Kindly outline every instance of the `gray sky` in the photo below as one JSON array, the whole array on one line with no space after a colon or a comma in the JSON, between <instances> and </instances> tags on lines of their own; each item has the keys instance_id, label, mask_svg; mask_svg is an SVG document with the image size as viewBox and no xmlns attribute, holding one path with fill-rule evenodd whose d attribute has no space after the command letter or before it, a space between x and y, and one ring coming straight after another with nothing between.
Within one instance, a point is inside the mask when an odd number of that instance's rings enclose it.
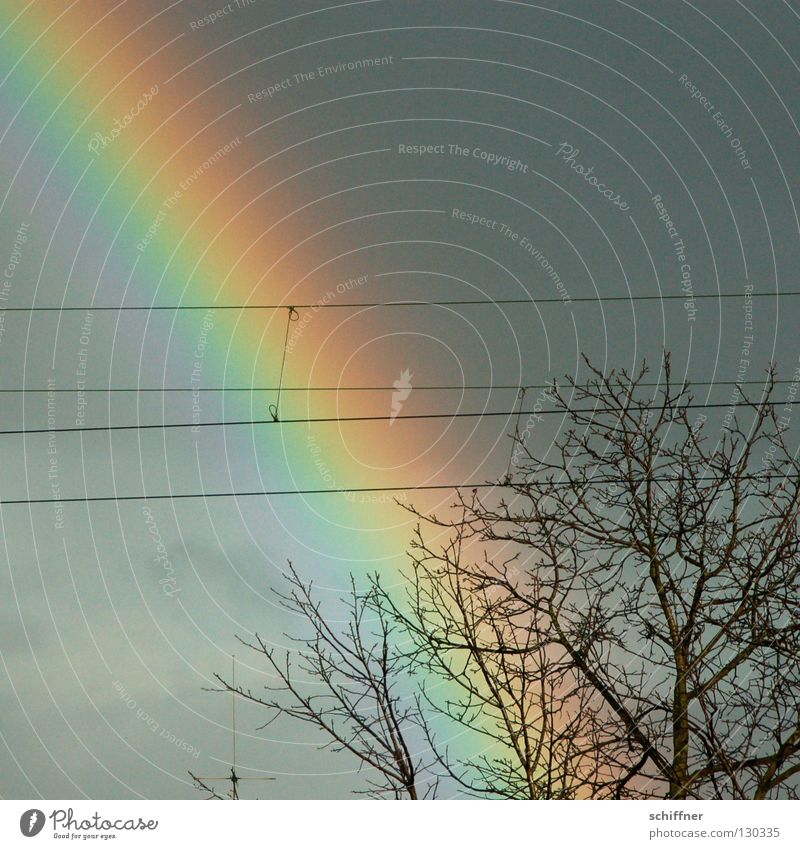
<instances>
[{"instance_id":1,"label":"gray sky","mask_svg":"<svg viewBox=\"0 0 800 849\"><path fill-rule=\"evenodd\" d=\"M533 299L528 305L314 312L287 363L286 385L392 385L406 369L414 375L402 413L511 410L519 387L581 370L581 353L603 368L630 367L669 348L677 375L705 383L758 379L771 358L789 380L798 364L797 298L775 296L798 288L797 135L800 10L785 2L503 2L456 0L333 4L258 0L201 28L190 25L221 7L199 2L177 3L139 35L139 51L120 47L120 76L153 46L184 34L153 66L152 84L200 59L177 83L183 102L217 82L214 104L196 102L197 127L234 105L219 134L246 141L219 166L234 176L279 150L269 179L292 178L282 190L253 204L245 224L256 229L310 203L270 239L284 251L310 237L285 263L269 294L284 303L314 303L347 279L368 275L369 283L338 295L339 301ZM230 699L204 690L237 650L242 681L260 687L265 671L234 642L255 630L279 646L296 626L269 598L288 558L317 581L332 610L350 571L399 577L411 528L406 515L392 503L329 496L173 500L67 504L0 505L1 703L3 797L196 797L186 772L220 773L230 754ZM493 480L505 473L513 416L491 418L320 426L59 434L54 456L47 435L0 435L0 499L50 499L55 480L63 497L395 485ZM160 270L150 259L135 264L142 229L123 223L124 210L109 203L91 219L107 185L75 168L92 123L59 160L56 143L34 143L46 116L27 95L37 82L17 69L3 84L0 235L1 307L89 303L100 280L98 304L150 302ZM0 311L0 388L73 387L85 353L87 387L189 385L203 313L93 313L88 332L85 313L30 313ZM239 714L241 764L278 778L245 796L336 798L364 785L349 757L318 751L309 730L281 722L258 732L265 716L242 704ZM192 395L91 395L82 413L75 397L3 393L0 411L3 430L114 424L192 420ZM243 362L261 362L235 314L215 314L204 361L203 386L229 385ZM281 417L391 414L391 389L371 396L285 394ZM264 417L269 396L202 394L202 421ZM329 74L251 101L247 97L304 71L368 57L393 57L390 64ZM170 5L151 1L122 4L123 32ZM277 364L284 328L283 313L264 320L269 363ZM544 451L562 423L549 416L528 438ZM154 171L186 139L169 137L138 174ZM732 386L700 386L698 399L727 404ZM512 389L425 391L415 385L509 385ZM56 113L55 139L72 135L77 112ZM254 197L270 183L258 171L234 198ZM80 2L73 13L93 22L104 2ZM448 505L450 495L415 495L417 506ZM588 303L579 299L647 295L651 300ZM277 374L254 370L252 385L272 385ZM6 4L0 32L23 5Z\"/></svg>"}]
</instances>

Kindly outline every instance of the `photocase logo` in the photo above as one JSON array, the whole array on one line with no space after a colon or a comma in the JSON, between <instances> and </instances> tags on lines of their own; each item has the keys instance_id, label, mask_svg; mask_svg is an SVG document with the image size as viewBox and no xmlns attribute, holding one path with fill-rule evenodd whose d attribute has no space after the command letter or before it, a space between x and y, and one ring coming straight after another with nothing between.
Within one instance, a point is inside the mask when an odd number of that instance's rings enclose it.
<instances>
[{"instance_id":1,"label":"photocase logo","mask_svg":"<svg viewBox=\"0 0 800 849\"><path fill-rule=\"evenodd\" d=\"M412 373L407 369L402 371L399 379L393 382L394 391L392 392L390 426L391 426L402 408L403 404L409 397L413 387L411 383Z\"/></svg>"},{"instance_id":2,"label":"photocase logo","mask_svg":"<svg viewBox=\"0 0 800 849\"><path fill-rule=\"evenodd\" d=\"M31 809L24 812L20 818L20 830L24 836L31 837L38 835L44 826L45 822L45 815L40 809Z\"/></svg>"}]
</instances>

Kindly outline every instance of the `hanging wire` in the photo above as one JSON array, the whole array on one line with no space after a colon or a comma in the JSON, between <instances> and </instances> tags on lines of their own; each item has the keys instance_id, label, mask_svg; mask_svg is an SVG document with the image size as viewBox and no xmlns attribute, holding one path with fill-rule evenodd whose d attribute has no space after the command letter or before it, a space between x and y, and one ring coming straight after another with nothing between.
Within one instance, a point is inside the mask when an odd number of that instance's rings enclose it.
<instances>
[{"instance_id":1,"label":"hanging wire","mask_svg":"<svg viewBox=\"0 0 800 849\"><path fill-rule=\"evenodd\" d=\"M87 393L192 393L196 392L213 393L234 393L277 392L277 386L250 386L166 387L91 387L80 389L74 386L66 388L22 387L10 388L0 388L0 394L45 394L58 393L65 394L82 392ZM384 392L393 390L394 386L365 385L353 386L334 385L336 386L282 386L282 392L300 392L305 393L328 392ZM518 392L519 384L438 384L414 386L414 391L443 391L512 390ZM749 380L687 381L687 388L738 386L750 385L763 387L766 383L765 379ZM552 389L552 382L543 384L528 384L526 389ZM642 382L637 385L642 388L660 388L664 383ZM790 379L775 379L775 385L788 385L799 381Z\"/></svg>"},{"instance_id":2,"label":"hanging wire","mask_svg":"<svg viewBox=\"0 0 800 849\"><path fill-rule=\"evenodd\" d=\"M522 409L525 396L528 386L522 386L518 388L517 397L517 414L515 424L514 438L512 440L504 482L509 482L511 475L511 467L513 459L515 447L518 444L520 436L519 427L522 414Z\"/></svg>"},{"instance_id":3,"label":"hanging wire","mask_svg":"<svg viewBox=\"0 0 800 849\"><path fill-rule=\"evenodd\" d=\"M308 489L173 493L67 497L56 500L52 497L16 499L0 499L0 507L4 508L15 505L45 505L78 503L82 504L106 502L161 501L165 500L238 498L350 494L361 493L415 492L449 490L458 492L462 490L497 489L508 487L520 494L525 494L525 488L534 485L524 480L520 483L487 482L432 484L414 484L390 486L352 487ZM544 485L560 488L619 483L619 476L590 478L584 481L559 480L545 481ZM765 483L795 481L790 469L785 474L761 472L739 476L738 480L749 480ZM678 482L678 477L650 476L636 479L635 484ZM723 479L718 476L698 476L693 482L719 484ZM216 780L230 780L227 775Z\"/></svg>"},{"instance_id":4,"label":"hanging wire","mask_svg":"<svg viewBox=\"0 0 800 849\"><path fill-rule=\"evenodd\" d=\"M561 304L565 302L561 297L537 298L532 295L526 298L511 298L431 301L419 300L376 302L308 303L295 305L297 309L353 309L360 310L375 308L410 308L434 306L483 306ZM216 304L182 305L167 305L44 306L4 307L3 312L67 312L172 311L237 310L243 311L260 310L276 311L286 308L284 304ZM578 296L570 299L572 303L595 303L688 300L685 294L630 294L603 296ZM743 292L694 293L692 300L704 300L738 299L744 296ZM751 292L751 298L776 298L800 296L800 290Z\"/></svg>"},{"instance_id":5,"label":"hanging wire","mask_svg":"<svg viewBox=\"0 0 800 849\"><path fill-rule=\"evenodd\" d=\"M267 407L274 423L279 421L279 408L288 346L289 331L291 322L296 321L299 317L299 315L293 306L289 306L288 310L285 335L281 365L275 403Z\"/></svg>"},{"instance_id":6,"label":"hanging wire","mask_svg":"<svg viewBox=\"0 0 800 849\"><path fill-rule=\"evenodd\" d=\"M333 416L294 418L279 420L275 418L267 419L245 419L225 421L185 422L164 422L148 424L136 424L26 428L0 430L0 436L66 433L87 433L129 431L168 430L190 428L222 428L278 424L286 425L309 424L330 424L402 421L406 422L427 420L510 417L516 412L516 407L508 410L484 410L472 412L435 412L392 416L384 415ZM695 403L682 404L675 408L676 412L693 409L721 409L744 408L751 410L781 407L785 401L775 402L741 402ZM618 414L618 408L592 408L538 409L522 410L521 415L547 415L584 414L609 415ZM628 411L646 411L652 407L638 405L628 407ZM275 408L271 404L270 413Z\"/></svg>"}]
</instances>

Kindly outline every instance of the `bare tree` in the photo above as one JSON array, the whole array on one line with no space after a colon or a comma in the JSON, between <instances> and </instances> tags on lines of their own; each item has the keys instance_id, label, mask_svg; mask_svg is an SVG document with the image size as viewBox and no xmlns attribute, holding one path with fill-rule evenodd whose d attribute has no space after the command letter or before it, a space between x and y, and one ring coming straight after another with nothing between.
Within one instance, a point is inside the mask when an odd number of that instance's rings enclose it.
<instances>
[{"instance_id":1,"label":"bare tree","mask_svg":"<svg viewBox=\"0 0 800 849\"><path fill-rule=\"evenodd\" d=\"M219 794L214 787L210 785L202 778L197 776L189 770L188 773L192 779L194 788L207 794L206 799L209 800L224 800L224 797Z\"/></svg>"},{"instance_id":2,"label":"bare tree","mask_svg":"<svg viewBox=\"0 0 800 849\"><path fill-rule=\"evenodd\" d=\"M544 631L542 617L531 612L530 602L505 588L518 583L517 556L498 563L483 557L474 562L466 548L463 522L448 543L435 551L424 540L418 528L410 551L413 564L404 598L397 599L383 588L378 577L372 583L385 617L397 623L409 639L404 645L409 671L421 680L419 714L438 772L470 795L516 799L563 799L599 795L610 779L607 763L618 746L628 747L625 739L613 740L595 705L595 693L576 677L573 667ZM466 737L466 746L442 746L438 737L453 736L454 729ZM480 755L456 754L468 746Z\"/></svg>"},{"instance_id":3,"label":"bare tree","mask_svg":"<svg viewBox=\"0 0 800 849\"><path fill-rule=\"evenodd\" d=\"M414 565L404 602L398 604L374 575L361 593L352 582L344 626L336 626L314 598L312 586L304 582L290 563L290 592L278 594L283 606L311 627L311 637L291 638L298 650L279 654L256 634L254 641L241 641L266 659L269 671L280 682L264 695L217 678L224 688L273 711L267 725L280 715L309 724L326 734L325 748L350 751L368 770L367 788L371 794L411 798L434 797L443 778L470 795L534 799L591 796L593 788L604 784L596 754L611 748L606 737L602 748L587 730L597 731L589 690L577 683L568 663L553 657L530 620L529 609L510 597L498 598L486 578L491 564L474 564L462 555L459 536L434 555L418 535L411 554ZM438 739L442 734L447 739L468 737L467 747L483 753L475 757L458 753ZM400 683L414 682L416 695L400 696Z\"/></svg>"},{"instance_id":4,"label":"bare tree","mask_svg":"<svg viewBox=\"0 0 800 849\"><path fill-rule=\"evenodd\" d=\"M768 371L761 400L729 410L717 431L703 414L694 418L689 386L672 384L669 358L665 356L659 389L650 395L642 381L649 370L603 374L587 363L588 379L552 389L550 397L569 425L543 452L517 436L515 471L488 493L461 492L451 516L413 514L449 534L447 543L434 549L417 528L405 593L390 592L375 575L362 593L353 584L347 625L334 629L294 569L284 604L311 624L313 637L299 641L297 668L317 682L321 691L309 695L298 683L289 656L280 659L260 638L248 645L263 654L280 683L280 698L236 691L276 712L322 729L334 747L346 749L372 770L372 791L416 798L442 780L470 795L507 798L796 798L800 771L800 625L798 621L800 466L785 443L787 421L775 415L774 370ZM417 687L414 700L398 696L410 681Z\"/></svg>"},{"instance_id":5,"label":"bare tree","mask_svg":"<svg viewBox=\"0 0 800 849\"><path fill-rule=\"evenodd\" d=\"M523 583L499 569L486 569L486 587L517 603L542 642L558 647L572 674L603 702L597 713L610 747L604 774L617 782L612 795L733 798L795 797L800 766L798 574L798 516L800 509L800 466L785 444L785 422L777 418L774 401L774 370L769 371L760 403L745 405L745 420L729 411L717 438L709 435L706 416L690 421L692 396L686 386L672 387L669 357L665 357L662 388L651 398L640 387L647 366L632 376L624 371L606 376L587 364L591 377L581 385L570 380L569 398L555 386L552 395L571 425L546 453L521 445L523 460L499 498L462 497L458 533L487 543L510 544L534 555ZM621 757L620 740L628 741L627 763ZM596 785L605 793L613 782Z\"/></svg>"},{"instance_id":6,"label":"bare tree","mask_svg":"<svg viewBox=\"0 0 800 849\"><path fill-rule=\"evenodd\" d=\"M279 655L256 635L254 642L242 641L267 659L268 668L280 683L263 696L217 677L224 687L274 712L267 724L281 715L310 724L327 735L323 747L349 751L369 770L368 793L412 798L434 797L442 779L470 795L516 799L592 797L608 781L606 759L612 747L591 703L594 693L577 681L569 664L554 656L547 642L532 624L528 606L508 596L499 598L487 578L494 567L488 563L473 564L461 551L462 539L457 535L436 554L426 547L419 533L412 548L413 569L405 596L399 604L373 575L362 593L352 584L344 627L336 627L314 599L312 590L290 565L288 594L279 594L283 606L311 626L312 637L292 640L299 646L293 663L291 651ZM400 681L413 682L418 694L403 699L398 693ZM476 756L463 754L464 747L481 752ZM311 680L311 686L298 680L297 672ZM508 575L508 562L497 574Z\"/></svg>"},{"instance_id":7,"label":"bare tree","mask_svg":"<svg viewBox=\"0 0 800 849\"><path fill-rule=\"evenodd\" d=\"M368 772L367 785L372 795L391 794L398 798L417 799L421 796L418 777L419 761L412 753L409 737L412 726L417 725L415 701L398 694L400 657L393 644L394 626L374 603L372 590L360 593L353 582L347 604L348 616L343 629L337 629L322 613L319 602L314 598L312 585L303 581L290 562L287 576L290 586L287 593L277 593L281 603L287 610L300 616L312 633L307 637L290 637L296 650L279 653L256 634L253 642L239 639L243 644L263 655L278 685L267 687L264 696L215 676L225 688L269 709L272 715L263 728L281 715L306 723L324 732L327 739L321 747L349 751ZM305 685L298 677L311 679L312 686Z\"/></svg>"}]
</instances>

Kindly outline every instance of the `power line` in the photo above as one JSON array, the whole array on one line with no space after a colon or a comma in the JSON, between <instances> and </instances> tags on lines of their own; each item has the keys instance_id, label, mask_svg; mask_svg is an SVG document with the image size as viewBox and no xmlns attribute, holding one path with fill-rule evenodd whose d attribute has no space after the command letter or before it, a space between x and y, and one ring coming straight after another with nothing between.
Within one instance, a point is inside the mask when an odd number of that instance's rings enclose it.
<instances>
[{"instance_id":1,"label":"power line","mask_svg":"<svg viewBox=\"0 0 800 849\"><path fill-rule=\"evenodd\" d=\"M277 390L277 395L274 403L267 406L273 421L279 421L280 399L285 369L286 360L288 349L288 343L290 327L292 322L298 320L299 316L294 307L289 307L288 311L282 357Z\"/></svg>"},{"instance_id":2,"label":"power line","mask_svg":"<svg viewBox=\"0 0 800 849\"><path fill-rule=\"evenodd\" d=\"M254 386L250 387L101 387L79 389L75 387L69 388L0 388L0 394L67 393L180 393L184 392L231 393L277 392L279 386ZM552 384L474 384L472 385L433 385L413 386L414 391L459 391L494 390L547 389L552 388ZM345 392L394 391L394 386L301 386L281 387L282 393L293 392L313 393L318 392ZM726 381L690 381L688 388L703 386L716 387L714 386L766 385L767 379L760 380ZM644 388L658 388L666 385L662 383L639 383L638 386ZM777 379L772 382L777 385L788 384L798 382L790 379Z\"/></svg>"},{"instance_id":3,"label":"power line","mask_svg":"<svg viewBox=\"0 0 800 849\"><path fill-rule=\"evenodd\" d=\"M341 416L285 419L249 419L228 421L164 423L53 428L37 428L0 431L0 435L15 435L136 430L223 427L254 425L345 423L409 420L450 419L508 416L517 414L516 408L511 410L444 413L426 413L402 415L366 415L345 417ZM741 407L755 408L781 406L784 402L752 403L746 402L685 404L677 406L673 410ZM555 415L616 413L617 409L605 408L588 408L584 409L523 410L518 415ZM659 406L649 407L640 406L625 408L631 411L657 410Z\"/></svg>"},{"instance_id":4,"label":"power line","mask_svg":"<svg viewBox=\"0 0 800 849\"><path fill-rule=\"evenodd\" d=\"M487 482L452 484L431 484L373 487L279 490L257 490L247 491L184 493L148 495L100 496L0 500L0 506L46 504L146 501L164 500L292 496L301 495L320 495L360 493L430 491L470 489L469 490L502 488L519 489L527 484L511 482L507 483L493 483ZM582 481L548 481L540 485L562 487L620 483L620 477L592 478ZM756 480L767 483L774 480L785 481L788 475L749 474L740 476L739 480ZM653 476L640 478L633 482L638 485L646 483L661 483L679 480L679 478ZM720 482L723 477L695 477L692 482Z\"/></svg>"},{"instance_id":5,"label":"power line","mask_svg":"<svg viewBox=\"0 0 800 849\"><path fill-rule=\"evenodd\" d=\"M388 308L402 308L436 306L475 306L561 304L565 302L562 297L544 298L523 298L468 300L426 301L422 300L346 303L269 304L244 304L238 305L222 304L200 305L55 306L5 307L3 312L85 312L165 311L258 310L345 309ZM682 294L599 296L570 297L570 303L587 303L610 302L721 299L741 298L746 295L742 292L722 292L718 293L696 294L689 296ZM779 292L749 292L747 297L787 297L800 295L800 290Z\"/></svg>"},{"instance_id":6,"label":"power line","mask_svg":"<svg viewBox=\"0 0 800 849\"><path fill-rule=\"evenodd\" d=\"M288 490L194 493L163 494L153 495L103 496L74 497L57 499L49 498L0 500L1 506L30 504L61 503L81 503L92 502L127 501L214 498L305 495L355 493L380 492L398 492L422 490L437 490L467 488L473 489L494 487L497 484L479 483L480 484L458 485L440 484L388 487L340 488L328 489Z\"/></svg>"}]
</instances>

